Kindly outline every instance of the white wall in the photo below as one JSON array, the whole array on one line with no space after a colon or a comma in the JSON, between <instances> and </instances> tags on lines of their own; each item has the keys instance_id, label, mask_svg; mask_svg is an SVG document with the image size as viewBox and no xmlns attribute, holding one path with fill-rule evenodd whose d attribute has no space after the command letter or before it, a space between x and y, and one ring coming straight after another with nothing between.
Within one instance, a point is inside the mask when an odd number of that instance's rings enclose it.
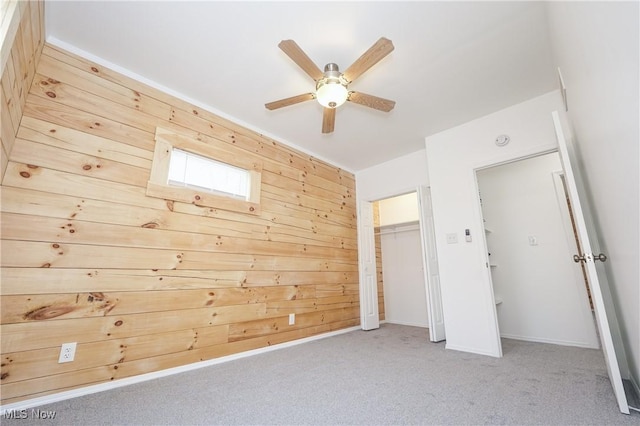
<instances>
[{"instance_id":1,"label":"white wall","mask_svg":"<svg viewBox=\"0 0 640 426\"><path fill-rule=\"evenodd\" d=\"M428 310L426 300L426 292L422 259L422 251L419 227L417 223L409 224L381 227L381 248L382 252L385 312L385 318L386 322L415 326L428 327Z\"/></svg>"},{"instance_id":2,"label":"white wall","mask_svg":"<svg viewBox=\"0 0 640 426\"><path fill-rule=\"evenodd\" d=\"M494 299L488 269L485 264L487 257L482 237L483 229L474 169L556 149L557 145L550 112L561 108L561 98L559 92L553 92L426 138L426 148L433 203L437 247L439 260L443 309L447 333L447 348L501 357L501 348ZM497 135L508 134L512 141L502 148L493 143ZM459 242L455 244L447 244L446 234L456 234ZM473 239L471 243L465 242L464 231L466 227L470 229Z\"/></svg>"},{"instance_id":3,"label":"white wall","mask_svg":"<svg viewBox=\"0 0 640 426\"><path fill-rule=\"evenodd\" d=\"M585 281L580 268L573 262L572 257L577 251L564 190L558 175L563 172L558 153L551 153L478 171L478 184L482 200L482 211L486 227L491 231L486 236L490 262L496 266L491 268L494 294L502 300L497 309L501 336L525 340L594 348L599 347L594 321L589 304Z\"/></svg>"},{"instance_id":4,"label":"white wall","mask_svg":"<svg viewBox=\"0 0 640 426\"><path fill-rule=\"evenodd\" d=\"M356 173L356 193L359 200L373 201L398 195L416 191L417 187L421 185L429 186L426 155L426 150L421 150L360 171Z\"/></svg>"},{"instance_id":5,"label":"white wall","mask_svg":"<svg viewBox=\"0 0 640 426\"><path fill-rule=\"evenodd\" d=\"M552 45L557 66L561 68L567 89L569 112L579 156L582 162L581 172L586 179L602 249L610 258L605 264L617 310L630 369L636 384L640 383L640 269L639 216L640 178L639 173L640 117L639 98L640 6L638 2L548 2L548 12Z\"/></svg>"},{"instance_id":6,"label":"white wall","mask_svg":"<svg viewBox=\"0 0 640 426\"><path fill-rule=\"evenodd\" d=\"M406 194L381 200L378 202L380 226L392 225L411 222L417 222L419 219L419 212L417 194L416 192Z\"/></svg>"}]
</instances>

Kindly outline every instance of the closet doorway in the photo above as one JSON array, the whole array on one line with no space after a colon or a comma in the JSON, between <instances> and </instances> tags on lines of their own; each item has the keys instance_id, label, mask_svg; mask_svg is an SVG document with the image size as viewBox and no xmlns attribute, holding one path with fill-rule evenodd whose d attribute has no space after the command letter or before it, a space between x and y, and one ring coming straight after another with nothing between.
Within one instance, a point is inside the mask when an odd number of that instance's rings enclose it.
<instances>
[{"instance_id":1,"label":"closet doorway","mask_svg":"<svg viewBox=\"0 0 640 426\"><path fill-rule=\"evenodd\" d=\"M430 341L438 342L446 339L441 296L439 271L434 228L430 187L419 186L416 191L387 199L361 203L359 210L359 243L372 241L368 244L361 244L361 282L370 283L361 288L361 311L364 325L363 329L374 328L371 314L377 315L379 304L387 322L424 327L428 327ZM366 273L377 269L378 291L382 303L375 303L372 297L367 297L373 284ZM371 264L375 255L375 267ZM369 222L371 231L367 231Z\"/></svg>"},{"instance_id":2,"label":"closet doorway","mask_svg":"<svg viewBox=\"0 0 640 426\"><path fill-rule=\"evenodd\" d=\"M562 179L562 166L558 153L554 152L476 171L493 289L501 337L532 341L593 348L598 348L599 344L584 275L572 260L573 253L578 252L570 212Z\"/></svg>"},{"instance_id":3,"label":"closet doorway","mask_svg":"<svg viewBox=\"0 0 640 426\"><path fill-rule=\"evenodd\" d=\"M422 327L428 328L428 311L421 241L417 192L402 195L381 200L374 203L376 222L375 234L376 238L376 249L382 277L384 316L386 321L390 323Z\"/></svg>"}]
</instances>

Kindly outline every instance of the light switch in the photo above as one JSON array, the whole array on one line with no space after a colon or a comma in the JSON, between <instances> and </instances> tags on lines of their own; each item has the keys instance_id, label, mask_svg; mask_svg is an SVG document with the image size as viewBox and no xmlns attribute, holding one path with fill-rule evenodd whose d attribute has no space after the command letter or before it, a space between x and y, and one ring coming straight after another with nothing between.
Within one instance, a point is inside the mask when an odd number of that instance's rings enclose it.
<instances>
[{"instance_id":1,"label":"light switch","mask_svg":"<svg viewBox=\"0 0 640 426\"><path fill-rule=\"evenodd\" d=\"M447 243L450 244L454 244L458 243L458 237L457 233L450 233L446 234Z\"/></svg>"}]
</instances>

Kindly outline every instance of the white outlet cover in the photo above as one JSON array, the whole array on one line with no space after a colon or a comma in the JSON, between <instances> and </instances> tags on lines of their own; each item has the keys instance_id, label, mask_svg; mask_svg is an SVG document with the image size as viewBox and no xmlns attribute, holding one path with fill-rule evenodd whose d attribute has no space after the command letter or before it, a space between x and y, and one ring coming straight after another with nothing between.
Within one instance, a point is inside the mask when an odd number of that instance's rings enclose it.
<instances>
[{"instance_id":1,"label":"white outlet cover","mask_svg":"<svg viewBox=\"0 0 640 426\"><path fill-rule=\"evenodd\" d=\"M59 357L58 363L64 363L73 361L75 357L75 353L77 345L77 342L73 342L71 343L66 343L62 344Z\"/></svg>"},{"instance_id":2,"label":"white outlet cover","mask_svg":"<svg viewBox=\"0 0 640 426\"><path fill-rule=\"evenodd\" d=\"M295 313L291 313L290 315L289 313L289 325L294 325L295 323Z\"/></svg>"},{"instance_id":3,"label":"white outlet cover","mask_svg":"<svg viewBox=\"0 0 640 426\"><path fill-rule=\"evenodd\" d=\"M458 237L457 233L450 233L446 234L446 240L448 244L454 244L458 243Z\"/></svg>"}]
</instances>

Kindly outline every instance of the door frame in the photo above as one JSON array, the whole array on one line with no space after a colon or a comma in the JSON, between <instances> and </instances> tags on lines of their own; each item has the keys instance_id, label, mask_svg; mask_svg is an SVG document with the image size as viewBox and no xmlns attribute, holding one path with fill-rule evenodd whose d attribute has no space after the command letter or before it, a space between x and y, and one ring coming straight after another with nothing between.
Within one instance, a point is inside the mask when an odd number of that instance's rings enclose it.
<instances>
[{"instance_id":1,"label":"door frame","mask_svg":"<svg viewBox=\"0 0 640 426\"><path fill-rule=\"evenodd\" d=\"M373 203L381 200L415 192L418 199L418 213L421 231L421 244L423 265L428 264L428 255L425 249L423 226L425 204L421 200L420 194L425 186L419 186L408 189L357 199L358 260L359 280L359 293L361 324L362 330L370 330L379 328L379 314L378 297L371 297L371 288L374 283L371 282L371 275L375 277L376 296L377 296L377 275L375 257L375 245L373 215ZM442 312L442 300L436 301L429 297L429 280L427 268L422 267L425 277L425 292L428 311L433 313L433 303L438 303ZM432 314L429 317L430 341L437 341L432 338L431 325ZM440 341L445 339L442 332Z\"/></svg>"},{"instance_id":2,"label":"door frame","mask_svg":"<svg viewBox=\"0 0 640 426\"><path fill-rule=\"evenodd\" d=\"M621 379L621 368L626 368L624 348L619 342L613 342L619 335L619 326L612 305L602 300L602 292L609 293L608 283L604 283L604 288L590 277L589 283L596 313L596 323L599 331L598 338L605 356L605 361L612 386L620 411L625 414L630 414ZM477 171L487 168L530 158L549 153L557 152L560 157L562 165L562 171L566 176L570 172L575 180L575 175L571 164L566 164L565 160L569 155L566 150L567 141L563 147L558 140L564 137L563 120L568 120L565 114L554 111L550 114L556 133L556 146L552 148L524 152L519 156L500 161L487 161L477 165L472 169L475 186L475 193L478 194L479 188L477 177ZM493 284L490 271L487 271L491 293L491 298L498 349L502 357L502 352L496 306L493 294ZM572 198L573 210L576 220L580 221L577 215L582 215L583 222L590 217L587 205L580 207L580 199L574 200L569 189L567 194ZM482 208L479 195L475 199L475 209L479 230L483 227ZM483 253L485 263L489 270L486 236L480 232L485 249ZM594 275L595 269L593 259L587 263L587 268L591 268ZM589 251L583 240L581 242L583 252ZM618 362L618 357L623 359L622 365ZM595 234L588 237L596 238ZM593 231L592 226L588 231Z\"/></svg>"},{"instance_id":3,"label":"door frame","mask_svg":"<svg viewBox=\"0 0 640 426\"><path fill-rule=\"evenodd\" d=\"M575 243L573 231L571 227L571 218L572 212L564 197L568 196L560 178L566 172L561 168L550 172L547 176L551 177L557 208L561 209L562 235L567 240L572 256L575 252ZM589 296L581 270L573 270L573 284L580 287L577 291L584 291L584 300L581 296L579 299L583 305L580 308L580 317L582 321L591 325L593 332L593 336L573 346L594 349L601 349L600 340L596 331L596 325L589 306ZM555 154L559 163L561 162L560 153L557 148L522 157L475 169L474 173L476 181L481 220L484 227L484 212L483 208L487 206L486 199L480 200L482 194L480 185L479 172L507 165L511 165L539 157ZM486 270L488 274L488 280L491 286L496 312L496 328L501 339L505 337L542 343L563 344L559 341L548 341L507 336L503 335L500 330L500 322L497 314L499 302L495 295L495 284L493 278L493 270L491 266L490 250L488 244L488 233L485 225L485 232L479 232L484 247Z\"/></svg>"}]
</instances>

